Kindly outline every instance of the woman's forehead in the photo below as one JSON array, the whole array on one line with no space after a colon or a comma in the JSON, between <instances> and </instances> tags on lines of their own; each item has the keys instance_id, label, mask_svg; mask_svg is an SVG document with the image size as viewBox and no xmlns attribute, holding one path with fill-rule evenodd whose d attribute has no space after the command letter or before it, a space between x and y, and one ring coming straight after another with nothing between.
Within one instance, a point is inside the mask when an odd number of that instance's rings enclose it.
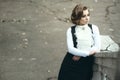
<instances>
[{"instance_id":1,"label":"woman's forehead","mask_svg":"<svg viewBox=\"0 0 120 80\"><path fill-rule=\"evenodd\" d=\"M83 11L83 16L85 14L89 14L90 13L88 9L84 10Z\"/></svg>"}]
</instances>

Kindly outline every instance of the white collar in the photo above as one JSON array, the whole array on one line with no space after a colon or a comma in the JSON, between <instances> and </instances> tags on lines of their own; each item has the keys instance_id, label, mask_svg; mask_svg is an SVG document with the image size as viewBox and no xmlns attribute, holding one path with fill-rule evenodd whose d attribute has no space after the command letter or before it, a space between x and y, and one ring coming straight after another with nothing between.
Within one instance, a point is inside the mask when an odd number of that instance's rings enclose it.
<instances>
[{"instance_id":1,"label":"white collar","mask_svg":"<svg viewBox=\"0 0 120 80\"><path fill-rule=\"evenodd\" d=\"M76 27L82 29L83 30L88 27L88 24L84 24L86 25L76 25Z\"/></svg>"}]
</instances>

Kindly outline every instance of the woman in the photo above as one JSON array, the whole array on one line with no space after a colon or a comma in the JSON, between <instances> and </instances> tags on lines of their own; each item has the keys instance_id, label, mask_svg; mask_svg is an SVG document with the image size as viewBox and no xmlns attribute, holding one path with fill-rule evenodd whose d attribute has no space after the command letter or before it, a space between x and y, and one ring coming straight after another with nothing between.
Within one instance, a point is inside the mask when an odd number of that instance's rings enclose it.
<instances>
[{"instance_id":1,"label":"woman","mask_svg":"<svg viewBox=\"0 0 120 80\"><path fill-rule=\"evenodd\" d=\"M67 43L68 51L61 65L60 71L58 76L58 80L92 80L93 71L92 67L93 69L94 58L94 54L100 51L100 37L99 30L97 26L92 24L87 24L89 23L90 15L89 9L85 6L81 4L77 4L79 5L76 5L72 12L71 16L71 20L74 25L75 23L75 25L69 28L68 27L67 34Z\"/></svg>"}]
</instances>

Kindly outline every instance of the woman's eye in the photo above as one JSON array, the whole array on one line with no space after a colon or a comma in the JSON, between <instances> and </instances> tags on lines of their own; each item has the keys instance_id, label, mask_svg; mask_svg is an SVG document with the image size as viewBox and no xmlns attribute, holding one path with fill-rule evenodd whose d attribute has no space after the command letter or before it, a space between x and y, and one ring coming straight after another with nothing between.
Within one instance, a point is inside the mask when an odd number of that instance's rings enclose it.
<instances>
[{"instance_id":1,"label":"woman's eye","mask_svg":"<svg viewBox=\"0 0 120 80\"><path fill-rule=\"evenodd\" d=\"M82 18L87 17L85 16L90 16L90 14L86 14L88 15L83 15Z\"/></svg>"},{"instance_id":2,"label":"woman's eye","mask_svg":"<svg viewBox=\"0 0 120 80\"><path fill-rule=\"evenodd\" d=\"M87 16L85 15L82 16L83 18Z\"/></svg>"}]
</instances>

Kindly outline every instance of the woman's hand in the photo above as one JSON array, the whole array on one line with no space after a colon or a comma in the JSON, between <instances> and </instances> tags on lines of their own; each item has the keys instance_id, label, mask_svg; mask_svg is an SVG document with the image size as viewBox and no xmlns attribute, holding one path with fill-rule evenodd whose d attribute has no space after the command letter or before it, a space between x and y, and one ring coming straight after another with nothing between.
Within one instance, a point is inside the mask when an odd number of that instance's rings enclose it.
<instances>
[{"instance_id":1,"label":"woman's hand","mask_svg":"<svg viewBox=\"0 0 120 80\"><path fill-rule=\"evenodd\" d=\"M80 56L73 56L72 58L74 61L78 61L80 58ZM93 51L90 51L89 55L94 55L96 52L96 50L91 50Z\"/></svg>"},{"instance_id":2,"label":"woman's hand","mask_svg":"<svg viewBox=\"0 0 120 80\"><path fill-rule=\"evenodd\" d=\"M71 58L75 61L78 61L80 58L80 56L74 56Z\"/></svg>"},{"instance_id":3,"label":"woman's hand","mask_svg":"<svg viewBox=\"0 0 120 80\"><path fill-rule=\"evenodd\" d=\"M93 51L90 51L89 55L94 55L96 52L96 50L91 50Z\"/></svg>"}]
</instances>

